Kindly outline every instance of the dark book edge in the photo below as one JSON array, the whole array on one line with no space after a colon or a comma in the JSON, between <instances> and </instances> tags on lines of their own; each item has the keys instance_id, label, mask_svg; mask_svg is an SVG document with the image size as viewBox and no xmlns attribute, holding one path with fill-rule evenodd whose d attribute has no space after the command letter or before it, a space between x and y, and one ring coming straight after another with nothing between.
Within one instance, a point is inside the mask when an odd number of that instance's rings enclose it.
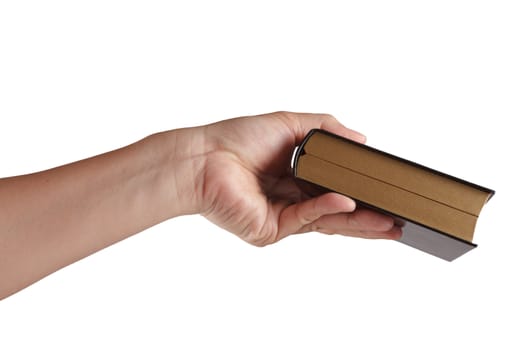
<instances>
[{"instance_id":1,"label":"dark book edge","mask_svg":"<svg viewBox=\"0 0 525 350\"><path fill-rule=\"evenodd\" d=\"M487 202L492 198L496 191L488 188L442 172L415 162L408 160L369 146L354 141L321 129L311 129L301 143L296 149L293 156L292 167L293 165L294 176L296 176L296 167L299 156L305 153L304 147L311 136L318 132L328 135L348 143L350 143L364 149L377 153L381 155L410 165L452 180L474 188L488 194Z\"/></svg>"},{"instance_id":2,"label":"dark book edge","mask_svg":"<svg viewBox=\"0 0 525 350\"><path fill-rule=\"evenodd\" d=\"M448 261L452 261L467 252L477 247L477 244L460 238L430 227L421 223L403 217L383 209L358 200L354 200L358 206L370 209L384 214L393 218L397 226L401 227L403 232L402 236L398 241L417 249Z\"/></svg>"},{"instance_id":3,"label":"dark book edge","mask_svg":"<svg viewBox=\"0 0 525 350\"><path fill-rule=\"evenodd\" d=\"M352 198L356 203L358 207L365 208L384 214L393 218L397 226L401 227L403 232L402 237L397 241L412 247L424 252L448 261L452 261L469 251L477 247L476 244L451 235L447 233L430 227L420 223L406 218L359 200ZM296 176L295 179L311 184L325 192L333 192L348 196L344 194L301 178Z\"/></svg>"}]
</instances>

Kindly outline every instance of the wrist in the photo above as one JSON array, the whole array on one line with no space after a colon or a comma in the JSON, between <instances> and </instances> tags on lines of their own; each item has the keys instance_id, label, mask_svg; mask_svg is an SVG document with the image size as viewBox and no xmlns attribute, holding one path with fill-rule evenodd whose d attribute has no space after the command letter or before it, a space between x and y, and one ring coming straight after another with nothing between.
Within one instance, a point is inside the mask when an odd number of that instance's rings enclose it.
<instances>
[{"instance_id":1,"label":"wrist","mask_svg":"<svg viewBox=\"0 0 525 350\"><path fill-rule=\"evenodd\" d=\"M168 209L167 216L172 217L184 215L197 214L201 212L202 204L203 181L206 155L209 151L205 139L202 127L177 129L154 134L146 138L152 149L152 154L155 159L156 166L160 175L159 179L164 192L167 196L169 203L162 205Z\"/></svg>"}]
</instances>

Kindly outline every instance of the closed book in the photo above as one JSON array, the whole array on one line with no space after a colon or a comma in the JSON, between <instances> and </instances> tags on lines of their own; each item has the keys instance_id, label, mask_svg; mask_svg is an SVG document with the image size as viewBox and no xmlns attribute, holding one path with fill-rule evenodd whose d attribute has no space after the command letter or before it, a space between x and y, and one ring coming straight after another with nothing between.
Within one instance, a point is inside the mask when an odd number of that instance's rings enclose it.
<instances>
[{"instance_id":1,"label":"closed book","mask_svg":"<svg viewBox=\"0 0 525 350\"><path fill-rule=\"evenodd\" d=\"M476 247L473 241L475 225L483 206L494 194L493 190L472 183L413 162L319 129L312 129L294 152L292 163L294 177L353 198L359 205L373 209L394 217L396 223L402 227L403 234L399 241L408 245L446 260L451 261Z\"/></svg>"}]
</instances>

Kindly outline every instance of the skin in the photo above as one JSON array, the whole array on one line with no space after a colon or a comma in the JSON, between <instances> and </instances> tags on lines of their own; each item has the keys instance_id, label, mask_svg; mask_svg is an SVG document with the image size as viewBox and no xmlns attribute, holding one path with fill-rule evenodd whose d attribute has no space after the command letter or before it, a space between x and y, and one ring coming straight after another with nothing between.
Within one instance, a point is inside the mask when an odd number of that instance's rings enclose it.
<instances>
[{"instance_id":1,"label":"skin","mask_svg":"<svg viewBox=\"0 0 525 350\"><path fill-rule=\"evenodd\" d=\"M278 112L265 115L238 118L198 127L172 130L152 135L138 142L114 151L67 165L33 174L0 179L0 299L7 297L55 271L110 245L168 219L182 215L200 214L215 224L226 229L251 244L261 247L278 241L292 234L314 231L330 234L336 233L348 236L368 238L398 239L402 234L391 218L368 210L357 209L353 199L334 193L327 193L312 197L306 194L291 177L289 166L292 150L312 128L321 128L360 142L366 141L364 136L345 127L330 115Z\"/></svg>"}]
</instances>

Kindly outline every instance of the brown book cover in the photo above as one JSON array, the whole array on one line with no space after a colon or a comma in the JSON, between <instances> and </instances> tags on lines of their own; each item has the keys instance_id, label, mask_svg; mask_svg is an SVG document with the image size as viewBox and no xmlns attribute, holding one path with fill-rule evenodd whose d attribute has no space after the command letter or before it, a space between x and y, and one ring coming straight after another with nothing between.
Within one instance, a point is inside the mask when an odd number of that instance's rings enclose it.
<instances>
[{"instance_id":1,"label":"brown book cover","mask_svg":"<svg viewBox=\"0 0 525 350\"><path fill-rule=\"evenodd\" d=\"M451 261L477 246L472 242L476 221L484 204L494 195L494 191L396 156L319 129L312 129L295 151L292 160L293 173L296 178L312 183L328 190L341 193L354 199L359 205L368 207L394 217L397 223L403 227L403 234L400 242L447 260Z\"/></svg>"}]
</instances>

